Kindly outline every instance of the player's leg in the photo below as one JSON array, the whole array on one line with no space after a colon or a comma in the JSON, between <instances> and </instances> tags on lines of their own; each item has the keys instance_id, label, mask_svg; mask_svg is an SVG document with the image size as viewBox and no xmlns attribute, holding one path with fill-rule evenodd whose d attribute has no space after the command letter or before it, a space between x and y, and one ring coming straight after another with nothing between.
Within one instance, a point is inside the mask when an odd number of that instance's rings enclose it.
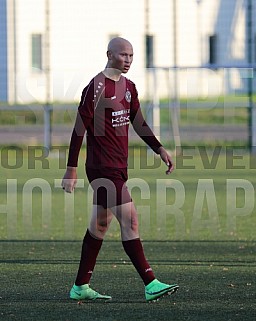
<instances>
[{"instance_id":1,"label":"player's leg","mask_svg":"<svg viewBox=\"0 0 256 321\"><path fill-rule=\"evenodd\" d=\"M139 228L137 211L132 201L130 201L130 202L119 205L115 207L111 208L111 210L117 219L120 225L121 231L121 235L122 241L126 241L139 238Z\"/></svg>"},{"instance_id":2,"label":"player's leg","mask_svg":"<svg viewBox=\"0 0 256 321\"><path fill-rule=\"evenodd\" d=\"M89 284L96 262L97 257L99 252L105 235L113 218L113 214L108 208L108 202L111 201L115 202L115 195L116 195L114 183L109 178L104 178L106 174L111 174L110 171L99 169L94 169L86 167L86 173L89 181L93 189L93 206L91 220L90 224L83 241L80 263L75 283L70 293L70 297L74 299L81 299L78 293L82 294L83 299L88 299L92 300L100 298L107 299L112 297L99 295L97 292L89 288Z\"/></svg>"},{"instance_id":3,"label":"player's leg","mask_svg":"<svg viewBox=\"0 0 256 321\"><path fill-rule=\"evenodd\" d=\"M118 221L120 225L121 231L122 243L125 251L141 277L145 285L149 284L149 283L155 279L155 277L151 267L150 266L145 257L143 247L139 237L138 222L138 218L137 211L135 207L133 202L129 202L115 207L112 210Z\"/></svg>"},{"instance_id":4,"label":"player's leg","mask_svg":"<svg viewBox=\"0 0 256 321\"><path fill-rule=\"evenodd\" d=\"M97 292L93 290L89 287L90 280L95 266L97 257L99 252L105 235L111 222L113 215L110 210L104 208L98 205L94 205L93 208L90 226L87 230L83 242L79 267L75 283L70 292L70 297L73 299L80 300L85 299L89 300L102 299L111 299L111 296L102 295Z\"/></svg>"},{"instance_id":5,"label":"player's leg","mask_svg":"<svg viewBox=\"0 0 256 321\"><path fill-rule=\"evenodd\" d=\"M107 230L112 219L113 215L109 210L102 207L98 205L93 205L93 207L90 225L86 233L84 238L82 247L80 264L75 284L80 285L89 283L93 272L98 254L102 245L103 239Z\"/></svg>"},{"instance_id":6,"label":"player's leg","mask_svg":"<svg viewBox=\"0 0 256 321\"><path fill-rule=\"evenodd\" d=\"M129 202L118 206L112 209L111 209L118 220L121 228L122 243L125 251L129 257L134 266L141 277L145 285L145 296L147 301L151 301L156 299L162 296L167 293L170 294L174 293L178 289L178 285L176 284L169 285L161 282L156 279L151 267L145 257L143 247L141 241L139 237L138 222L138 218L137 211L135 207L133 202Z\"/></svg>"},{"instance_id":7,"label":"player's leg","mask_svg":"<svg viewBox=\"0 0 256 321\"><path fill-rule=\"evenodd\" d=\"M89 228L91 234L96 238L100 239L104 239L106 233L108 229L113 218L113 214L111 210L100 205L93 205L92 213Z\"/></svg>"}]
</instances>

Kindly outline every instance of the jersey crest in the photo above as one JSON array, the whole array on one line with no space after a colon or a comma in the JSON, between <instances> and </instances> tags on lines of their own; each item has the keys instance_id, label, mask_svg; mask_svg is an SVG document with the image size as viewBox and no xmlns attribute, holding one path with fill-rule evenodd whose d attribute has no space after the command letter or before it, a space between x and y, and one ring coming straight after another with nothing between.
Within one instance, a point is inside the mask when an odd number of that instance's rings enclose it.
<instances>
[{"instance_id":1,"label":"jersey crest","mask_svg":"<svg viewBox=\"0 0 256 321\"><path fill-rule=\"evenodd\" d=\"M125 94L125 98L128 103L132 102L131 101L131 92L127 89L126 93Z\"/></svg>"}]
</instances>

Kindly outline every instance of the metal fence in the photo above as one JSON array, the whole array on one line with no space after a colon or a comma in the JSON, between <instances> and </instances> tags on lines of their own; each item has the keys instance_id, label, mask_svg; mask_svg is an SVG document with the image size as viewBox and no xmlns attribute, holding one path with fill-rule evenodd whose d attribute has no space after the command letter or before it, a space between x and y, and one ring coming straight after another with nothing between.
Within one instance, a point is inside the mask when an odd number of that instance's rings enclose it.
<instances>
[{"instance_id":1,"label":"metal fence","mask_svg":"<svg viewBox=\"0 0 256 321\"><path fill-rule=\"evenodd\" d=\"M252 89L256 84L254 71L256 66L252 65L240 66L215 66L200 67L155 67L147 70L147 80L146 99L141 101L145 116L156 134L160 139L176 147L185 144L214 144L219 142L232 144L236 141L242 145L249 146L255 153L256 139L256 129L255 96ZM40 144L49 149L55 144L68 144L77 109L77 102L73 104L58 104L52 103L28 105L16 105L0 106L0 110L3 119L5 112L13 113L13 123L1 123L0 130L0 144ZM31 114L34 119L33 123L28 123L22 112ZM131 128L131 140L137 140Z\"/></svg>"}]
</instances>

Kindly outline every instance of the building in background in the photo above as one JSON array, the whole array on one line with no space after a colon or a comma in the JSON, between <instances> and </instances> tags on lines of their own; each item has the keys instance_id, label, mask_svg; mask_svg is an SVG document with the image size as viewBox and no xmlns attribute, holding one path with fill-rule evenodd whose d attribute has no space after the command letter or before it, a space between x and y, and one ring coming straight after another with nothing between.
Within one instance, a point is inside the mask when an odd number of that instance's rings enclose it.
<instances>
[{"instance_id":1,"label":"building in background","mask_svg":"<svg viewBox=\"0 0 256 321\"><path fill-rule=\"evenodd\" d=\"M248 63L247 0L144 0L131 0L127 3L116 0L107 1L97 0L35 0L0 0L0 102L19 103L45 102L50 87L51 101L78 101L82 89L95 74L104 68L106 61L106 47L109 40L117 35L127 38L133 43L135 53L133 66L127 77L135 80L141 97L146 96L146 77L149 72L146 68L146 59L145 36L150 36L153 52L154 66L161 67L173 66L175 60L177 67L188 67L216 65L243 66ZM205 69L198 78L198 71L184 68L179 74L179 96L198 95L198 88L209 94L220 94L223 89L229 92L245 89L246 83L241 69L235 70L233 74L223 78L225 83L220 82L218 73L213 70ZM166 95L169 87L164 72L158 74L158 82L162 95ZM256 20L252 25L253 41L252 51L253 63L256 63ZM256 17L256 5L253 1L253 17ZM155 89L149 84L149 92ZM148 9L147 16L145 6L147 2ZM174 13L174 2L177 8ZM148 20L145 28L146 15Z\"/></svg>"}]
</instances>

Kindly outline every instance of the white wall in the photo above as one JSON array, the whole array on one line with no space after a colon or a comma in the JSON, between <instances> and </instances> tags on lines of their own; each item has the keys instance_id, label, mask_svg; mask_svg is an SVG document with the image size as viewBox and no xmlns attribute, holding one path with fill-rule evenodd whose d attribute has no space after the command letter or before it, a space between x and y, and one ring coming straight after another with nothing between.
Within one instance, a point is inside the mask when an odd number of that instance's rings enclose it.
<instances>
[{"instance_id":1,"label":"white wall","mask_svg":"<svg viewBox=\"0 0 256 321\"><path fill-rule=\"evenodd\" d=\"M136 82L141 98L145 94L145 82L144 14L144 0L130 0L126 2L118 0L105 1L99 0L50 0L50 25L51 79L52 97L54 101L75 101L79 100L82 89L95 74L104 68L106 61L106 48L111 34L118 34L128 39L133 43L135 52L133 65L127 76ZM246 57L245 36L245 0L202 0L199 6L195 0L177 0L177 61L179 66L196 66L208 62L208 36L217 32L219 42L218 61L222 63L242 63ZM45 91L45 76L43 72L35 72L31 67L31 33L45 33L45 0L17 0L17 96L20 103L36 101L44 101L46 95ZM173 64L173 9L171 0L149 0L150 13L150 33L155 36L155 62L157 66L168 66ZM193 94L197 95L198 88L204 88L206 93L214 94L219 92L218 86L224 87L215 72L205 73L203 84L200 87L197 81L198 75L186 71L181 74L179 81L180 94L184 96ZM166 79L164 72L159 72L159 86L161 95L167 95ZM153 91L152 83L149 91ZM242 85L237 82L236 86Z\"/></svg>"}]
</instances>

